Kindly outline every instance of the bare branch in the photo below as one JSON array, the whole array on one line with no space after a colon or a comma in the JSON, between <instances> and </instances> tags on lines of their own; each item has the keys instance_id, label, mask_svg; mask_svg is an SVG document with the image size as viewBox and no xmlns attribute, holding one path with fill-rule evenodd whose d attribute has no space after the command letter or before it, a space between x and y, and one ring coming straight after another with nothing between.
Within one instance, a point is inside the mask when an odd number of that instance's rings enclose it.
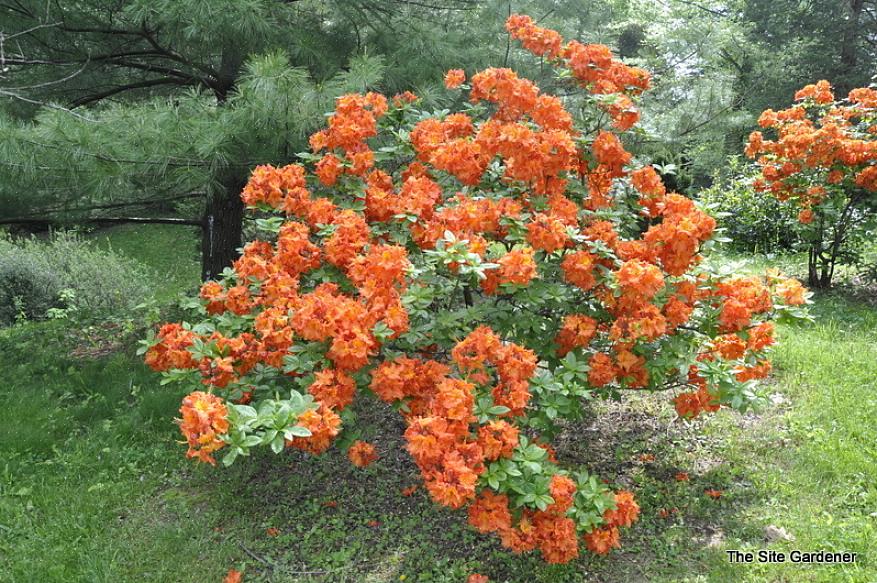
<instances>
[{"instance_id":1,"label":"bare branch","mask_svg":"<svg viewBox=\"0 0 877 583\"><path fill-rule=\"evenodd\" d=\"M79 114L69 109L59 105L47 102L31 99L11 91L0 89L0 94L15 99L36 105L65 112L84 121L95 123L99 121Z\"/></svg>"},{"instance_id":2,"label":"bare branch","mask_svg":"<svg viewBox=\"0 0 877 583\"><path fill-rule=\"evenodd\" d=\"M137 89L152 87L163 85L185 85L190 83L177 78L164 77L147 80L114 87L105 91L82 97L73 101L71 105L74 108L93 103L114 95L124 92Z\"/></svg>"},{"instance_id":3,"label":"bare branch","mask_svg":"<svg viewBox=\"0 0 877 583\"><path fill-rule=\"evenodd\" d=\"M45 28L55 27L61 24L60 22L54 22L56 23L41 24L19 32L9 35L7 35L0 30L0 41L5 42L20 36L24 36L29 34L37 30Z\"/></svg>"},{"instance_id":4,"label":"bare branch","mask_svg":"<svg viewBox=\"0 0 877 583\"><path fill-rule=\"evenodd\" d=\"M87 61L84 65L74 72L69 75L57 80L50 81L34 85L5 88L3 88L9 91L23 90L27 90L45 87L58 84L63 83L77 76L83 72L88 65Z\"/></svg>"}]
</instances>

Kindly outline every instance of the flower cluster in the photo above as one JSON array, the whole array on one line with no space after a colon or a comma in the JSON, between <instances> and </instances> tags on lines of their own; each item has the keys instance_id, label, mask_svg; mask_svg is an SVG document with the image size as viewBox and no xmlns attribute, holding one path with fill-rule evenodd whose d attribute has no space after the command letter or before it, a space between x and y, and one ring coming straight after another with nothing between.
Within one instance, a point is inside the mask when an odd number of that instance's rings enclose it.
<instances>
[{"instance_id":1,"label":"flower cluster","mask_svg":"<svg viewBox=\"0 0 877 583\"><path fill-rule=\"evenodd\" d=\"M180 410L182 418L179 422L180 429L186 440L189 448L186 456L195 458L215 465L215 461L211 454L226 445L221 439L221 435L227 433L229 427L226 407L220 398L212 394L199 391L195 391L184 398Z\"/></svg>"},{"instance_id":2,"label":"flower cluster","mask_svg":"<svg viewBox=\"0 0 877 583\"><path fill-rule=\"evenodd\" d=\"M757 121L762 129L774 132L777 139L767 139L761 130L752 132L745 150L746 155L757 160L762 176L756 184L757 189L768 191L782 201L793 200L801 207L799 219L803 224L814 220L814 209L843 190L860 189L873 194L877 191L877 143L874 139L877 116L877 90L870 88L854 88L844 100L837 100L828 81L822 80L815 84L807 85L795 94L796 105L781 111L765 110Z\"/></svg>"},{"instance_id":3,"label":"flower cluster","mask_svg":"<svg viewBox=\"0 0 877 583\"><path fill-rule=\"evenodd\" d=\"M224 278L203 284L198 301L199 324L165 324L146 344L146 363L172 380L193 382L198 389L183 400L181 428L189 445L189 455L213 463L212 453L226 447L225 464L260 444L322 454L345 433L354 408L388 403L405 418L405 444L433 501L451 508L467 508L470 524L480 532L494 533L514 552L538 550L548 563L570 562L583 548L601 555L620 545L620 530L635 522L640 509L629 491L613 491L595 476L563 470L549 441L565 427L556 420L577 415L586 394L607 395L623 389L673 390L680 418L730 405L748 406L751 382L767 373L775 312L806 302L806 291L796 282L774 274L767 279L719 277L701 260L716 223L689 199L666 190L656 169L639 161L624 147L624 132L639 119L633 100L648 86L648 74L617 61L605 46L565 42L557 32L537 26L528 16L513 15L506 23L511 36L561 71L557 81L584 90L579 109L607 122L590 136L565 102L509 69L493 68L467 75L461 70L449 70L444 82L449 91L468 92L468 103L455 113L418 111L416 96L344 95L297 164L257 166L241 196L249 208L282 216L257 221L267 236L247 244ZM348 437L347 457L357 467L382 466L374 445Z\"/></svg>"}]
</instances>

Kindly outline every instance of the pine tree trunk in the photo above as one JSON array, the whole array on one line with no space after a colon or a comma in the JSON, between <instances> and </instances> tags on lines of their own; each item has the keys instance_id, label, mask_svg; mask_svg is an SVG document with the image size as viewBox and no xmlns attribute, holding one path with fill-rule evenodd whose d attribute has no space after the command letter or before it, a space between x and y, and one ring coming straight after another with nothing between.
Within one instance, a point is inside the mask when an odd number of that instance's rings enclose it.
<instances>
[{"instance_id":1,"label":"pine tree trunk","mask_svg":"<svg viewBox=\"0 0 877 583\"><path fill-rule=\"evenodd\" d=\"M858 43L861 35L860 22L864 6L864 0L847 0L846 4L847 20L844 27L840 50L840 79L835 84L836 91L839 97L844 97L853 87L853 79L857 74L858 54Z\"/></svg>"},{"instance_id":2,"label":"pine tree trunk","mask_svg":"<svg viewBox=\"0 0 877 583\"><path fill-rule=\"evenodd\" d=\"M240 194L246 182L239 176L229 175L222 181L222 187L209 194L203 219L202 240L202 280L216 279L226 267L230 267L239 255L238 249L242 244L242 226L244 207Z\"/></svg>"}]
</instances>

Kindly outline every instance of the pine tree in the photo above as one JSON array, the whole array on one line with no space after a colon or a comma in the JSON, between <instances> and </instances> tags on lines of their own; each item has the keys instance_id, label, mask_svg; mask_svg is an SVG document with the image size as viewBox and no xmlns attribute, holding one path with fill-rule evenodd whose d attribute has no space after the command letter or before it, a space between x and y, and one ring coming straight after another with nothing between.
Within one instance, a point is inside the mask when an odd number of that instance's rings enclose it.
<instances>
[{"instance_id":1,"label":"pine tree","mask_svg":"<svg viewBox=\"0 0 877 583\"><path fill-rule=\"evenodd\" d=\"M7 222L37 219L78 221L128 210L162 207L189 199L200 201L200 218L163 219L202 226L202 276L213 277L232 262L241 243L243 209L238 195L255 163L287 164L337 95L378 86L391 89L402 79L415 84L439 78L441 63L425 68L405 47L442 20L444 28L464 18L474 4L468 0L435 3L398 1L161 0L52 2L13 0L0 4L3 43L0 58L0 97L7 97L0 118L0 208ZM404 55L408 64L382 81L388 63Z\"/></svg>"}]
</instances>

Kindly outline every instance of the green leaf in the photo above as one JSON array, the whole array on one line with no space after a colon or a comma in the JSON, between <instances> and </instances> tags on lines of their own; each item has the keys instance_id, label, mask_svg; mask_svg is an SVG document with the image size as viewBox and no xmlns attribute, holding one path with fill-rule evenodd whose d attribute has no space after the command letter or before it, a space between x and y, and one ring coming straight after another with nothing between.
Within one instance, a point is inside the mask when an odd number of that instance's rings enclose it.
<instances>
[{"instance_id":1,"label":"green leaf","mask_svg":"<svg viewBox=\"0 0 877 583\"><path fill-rule=\"evenodd\" d=\"M222 460L223 465L227 467L232 465L240 453L238 448L231 448L225 455Z\"/></svg>"},{"instance_id":2,"label":"green leaf","mask_svg":"<svg viewBox=\"0 0 877 583\"><path fill-rule=\"evenodd\" d=\"M300 437L304 438L309 437L313 434L309 429L301 426L292 426L285 431L289 434L295 437Z\"/></svg>"},{"instance_id":3,"label":"green leaf","mask_svg":"<svg viewBox=\"0 0 877 583\"><path fill-rule=\"evenodd\" d=\"M285 444L283 435L278 433L275 438L271 442L271 448L274 453L278 454L283 451Z\"/></svg>"}]
</instances>

